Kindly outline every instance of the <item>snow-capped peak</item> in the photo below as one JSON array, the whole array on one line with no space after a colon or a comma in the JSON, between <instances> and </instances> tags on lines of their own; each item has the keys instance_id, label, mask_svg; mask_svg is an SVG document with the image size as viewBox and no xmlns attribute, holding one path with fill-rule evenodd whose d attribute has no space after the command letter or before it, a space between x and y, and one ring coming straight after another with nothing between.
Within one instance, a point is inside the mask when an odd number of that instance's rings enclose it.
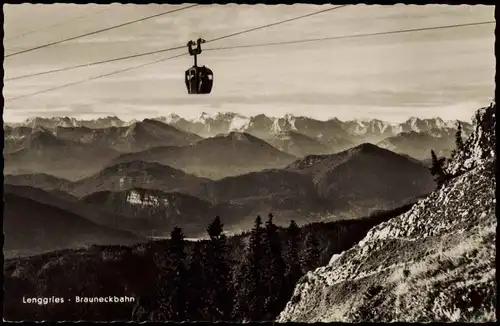
<instances>
[{"instance_id":1,"label":"snow-capped peak","mask_svg":"<svg viewBox=\"0 0 500 326\"><path fill-rule=\"evenodd\" d=\"M170 113L167 115L156 118L156 120L169 124L177 123L178 121L182 119L180 116L175 113Z\"/></svg>"},{"instance_id":2,"label":"snow-capped peak","mask_svg":"<svg viewBox=\"0 0 500 326\"><path fill-rule=\"evenodd\" d=\"M416 132L420 132L420 129L417 124L417 123L421 120L415 117L412 117L409 119L410 125L411 130Z\"/></svg>"},{"instance_id":3,"label":"snow-capped peak","mask_svg":"<svg viewBox=\"0 0 500 326\"><path fill-rule=\"evenodd\" d=\"M296 123L296 117L291 114L287 114L285 115L284 115L283 119L285 119L290 127L290 130L297 130L295 123Z\"/></svg>"},{"instance_id":4,"label":"snow-capped peak","mask_svg":"<svg viewBox=\"0 0 500 326\"><path fill-rule=\"evenodd\" d=\"M212 113L202 112L198 117L191 120L192 122L196 122L205 123L208 121L213 120L229 120L236 116L240 116L241 115L235 113L229 112L222 112Z\"/></svg>"},{"instance_id":5,"label":"snow-capped peak","mask_svg":"<svg viewBox=\"0 0 500 326\"><path fill-rule=\"evenodd\" d=\"M229 131L242 131L248 128L248 126L250 122L250 118L245 117L240 115L235 115L232 119L229 126Z\"/></svg>"},{"instance_id":6,"label":"snow-capped peak","mask_svg":"<svg viewBox=\"0 0 500 326\"><path fill-rule=\"evenodd\" d=\"M282 132L287 131L293 130L297 131L296 122L296 117L291 114L285 114L285 115L279 118L271 118L272 122L272 126L270 131L275 134L278 134Z\"/></svg>"},{"instance_id":7,"label":"snow-capped peak","mask_svg":"<svg viewBox=\"0 0 500 326\"><path fill-rule=\"evenodd\" d=\"M447 124L444 121L444 120L438 117L436 118L435 119L436 127L440 129L442 129L447 128Z\"/></svg>"},{"instance_id":8,"label":"snow-capped peak","mask_svg":"<svg viewBox=\"0 0 500 326\"><path fill-rule=\"evenodd\" d=\"M205 112L202 112L197 118L191 119L192 122L197 123L207 123L205 122L213 116Z\"/></svg>"}]
</instances>

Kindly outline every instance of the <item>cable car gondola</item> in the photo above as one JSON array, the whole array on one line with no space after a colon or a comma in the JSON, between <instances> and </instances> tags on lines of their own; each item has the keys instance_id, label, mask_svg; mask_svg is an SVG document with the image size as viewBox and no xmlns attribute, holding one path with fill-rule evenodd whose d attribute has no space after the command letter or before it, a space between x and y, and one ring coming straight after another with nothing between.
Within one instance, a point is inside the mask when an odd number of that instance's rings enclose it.
<instances>
[{"instance_id":1,"label":"cable car gondola","mask_svg":"<svg viewBox=\"0 0 500 326\"><path fill-rule=\"evenodd\" d=\"M190 56L194 56L194 65L185 72L185 83L189 94L210 94L213 84L213 74L212 70L205 66L199 67L197 65L197 56L202 53L201 44L206 42L200 38L195 42L190 40L187 44ZM197 46L193 48L194 44Z\"/></svg>"}]
</instances>

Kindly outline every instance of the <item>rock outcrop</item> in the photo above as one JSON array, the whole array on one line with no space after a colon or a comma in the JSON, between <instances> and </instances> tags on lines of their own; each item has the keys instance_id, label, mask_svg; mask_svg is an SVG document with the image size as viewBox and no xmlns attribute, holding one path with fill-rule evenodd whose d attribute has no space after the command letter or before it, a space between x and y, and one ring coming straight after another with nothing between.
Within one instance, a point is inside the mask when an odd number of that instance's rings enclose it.
<instances>
[{"instance_id":1,"label":"rock outcrop","mask_svg":"<svg viewBox=\"0 0 500 326\"><path fill-rule=\"evenodd\" d=\"M291 300L278 318L278 322L440 322L487 322L496 321L496 258L495 173L496 156L495 145L496 104L492 103L489 107L478 110L474 120L474 130L465 143L464 148L457 151L447 164L445 170L453 177L426 198L420 201L408 212L372 228L363 240L350 249L332 257L328 265L309 272L298 282Z\"/></svg>"}]
</instances>

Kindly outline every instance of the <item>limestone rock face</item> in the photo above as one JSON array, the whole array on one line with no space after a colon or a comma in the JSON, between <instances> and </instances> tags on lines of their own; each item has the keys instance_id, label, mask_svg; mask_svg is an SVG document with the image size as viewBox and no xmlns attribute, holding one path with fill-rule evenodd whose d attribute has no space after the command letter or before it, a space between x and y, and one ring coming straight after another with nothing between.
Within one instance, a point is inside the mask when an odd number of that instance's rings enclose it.
<instances>
[{"instance_id":1,"label":"limestone rock face","mask_svg":"<svg viewBox=\"0 0 500 326\"><path fill-rule=\"evenodd\" d=\"M496 104L492 103L489 107L478 110L475 116L473 130L462 149L457 151L447 164L446 171L454 177L417 204L408 212L381 224L370 230L366 237L351 249L332 257L328 265L310 272L298 282L292 298L278 318L278 322L357 322L361 321L378 322L487 322L496 321L496 282L495 247L497 222L495 214L495 166L496 162L495 147Z\"/></svg>"}]
</instances>

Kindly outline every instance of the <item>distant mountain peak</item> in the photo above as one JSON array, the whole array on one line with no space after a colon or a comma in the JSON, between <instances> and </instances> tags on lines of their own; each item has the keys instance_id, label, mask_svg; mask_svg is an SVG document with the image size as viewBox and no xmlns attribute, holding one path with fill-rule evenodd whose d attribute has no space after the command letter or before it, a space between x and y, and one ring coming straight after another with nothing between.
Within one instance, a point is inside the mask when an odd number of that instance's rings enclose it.
<instances>
[{"instance_id":1,"label":"distant mountain peak","mask_svg":"<svg viewBox=\"0 0 500 326\"><path fill-rule=\"evenodd\" d=\"M128 126L126 133L125 132L124 136L135 135L142 129L142 122L136 122Z\"/></svg>"},{"instance_id":2,"label":"distant mountain peak","mask_svg":"<svg viewBox=\"0 0 500 326\"><path fill-rule=\"evenodd\" d=\"M381 147L371 143L363 143L359 145L344 151L354 156L359 155L372 155L388 157L398 157L402 158L409 159L414 162L418 161L404 154L391 151L390 149Z\"/></svg>"},{"instance_id":3,"label":"distant mountain peak","mask_svg":"<svg viewBox=\"0 0 500 326\"><path fill-rule=\"evenodd\" d=\"M118 163L107 167L104 171L112 171L116 172L126 170L135 170L142 171L146 172L150 170L175 170L174 168L155 162L150 162L138 160L133 160L135 161L130 161Z\"/></svg>"},{"instance_id":4,"label":"distant mountain peak","mask_svg":"<svg viewBox=\"0 0 500 326\"><path fill-rule=\"evenodd\" d=\"M103 119L104 121L104 119L108 120L112 120L123 121L115 115L111 116L110 114L109 116L107 116L103 118L98 118L97 120Z\"/></svg>"},{"instance_id":5,"label":"distant mountain peak","mask_svg":"<svg viewBox=\"0 0 500 326\"><path fill-rule=\"evenodd\" d=\"M256 137L254 137L247 133L243 132L233 131L231 131L227 133L221 134L217 137L217 136L214 138L223 138L228 139L234 141L247 141L256 139Z\"/></svg>"},{"instance_id":6,"label":"distant mountain peak","mask_svg":"<svg viewBox=\"0 0 500 326\"><path fill-rule=\"evenodd\" d=\"M61 144L63 141L59 139L51 133L44 130L36 130L28 136L29 141L31 145L38 144L50 146L50 145L54 145Z\"/></svg>"},{"instance_id":7,"label":"distant mountain peak","mask_svg":"<svg viewBox=\"0 0 500 326\"><path fill-rule=\"evenodd\" d=\"M222 112L212 113L202 112L199 117L194 119L196 121L200 121L200 122L208 120L216 120L220 119L224 120L231 119L236 117L241 118L246 118L246 117L238 113L230 112Z\"/></svg>"},{"instance_id":8,"label":"distant mountain peak","mask_svg":"<svg viewBox=\"0 0 500 326\"><path fill-rule=\"evenodd\" d=\"M177 123L182 120L184 119L177 114L175 113L170 113L165 116L158 117L153 120L156 120L161 121L166 123L169 124L173 123Z\"/></svg>"},{"instance_id":9,"label":"distant mountain peak","mask_svg":"<svg viewBox=\"0 0 500 326\"><path fill-rule=\"evenodd\" d=\"M148 131L148 127L152 127L169 128L173 128L173 127L167 124L157 120L153 119L146 118L141 121L139 121L135 122L128 126L128 130L130 131L137 132L141 131L146 132Z\"/></svg>"},{"instance_id":10,"label":"distant mountain peak","mask_svg":"<svg viewBox=\"0 0 500 326\"><path fill-rule=\"evenodd\" d=\"M142 123L146 125L150 124L151 125L158 126L164 128L173 127L168 124L158 120L154 119L152 119L146 118L142 120Z\"/></svg>"},{"instance_id":11,"label":"distant mountain peak","mask_svg":"<svg viewBox=\"0 0 500 326\"><path fill-rule=\"evenodd\" d=\"M271 131L272 133L277 134L283 131L292 130L297 130L296 123L296 117L291 114L286 114L280 118L272 118L272 122Z\"/></svg>"},{"instance_id":12,"label":"distant mountain peak","mask_svg":"<svg viewBox=\"0 0 500 326\"><path fill-rule=\"evenodd\" d=\"M351 149L354 150L359 150L363 152L383 151L387 151L371 143L363 143Z\"/></svg>"}]
</instances>

